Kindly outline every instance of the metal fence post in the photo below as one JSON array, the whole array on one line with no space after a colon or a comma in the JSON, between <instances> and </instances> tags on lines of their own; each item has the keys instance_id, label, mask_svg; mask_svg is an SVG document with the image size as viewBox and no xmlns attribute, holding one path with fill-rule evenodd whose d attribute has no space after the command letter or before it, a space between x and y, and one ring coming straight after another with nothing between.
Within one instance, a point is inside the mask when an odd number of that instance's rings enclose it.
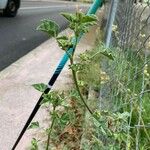
<instances>
[{"instance_id":1,"label":"metal fence post","mask_svg":"<svg viewBox=\"0 0 150 150\"><path fill-rule=\"evenodd\" d=\"M108 18L109 16L106 26L106 30L105 39L106 37L105 41L106 47L109 47L111 42L112 31L112 27L115 19L117 8L118 4L118 0L112 0L111 3L111 7L110 8Z\"/></svg>"}]
</instances>

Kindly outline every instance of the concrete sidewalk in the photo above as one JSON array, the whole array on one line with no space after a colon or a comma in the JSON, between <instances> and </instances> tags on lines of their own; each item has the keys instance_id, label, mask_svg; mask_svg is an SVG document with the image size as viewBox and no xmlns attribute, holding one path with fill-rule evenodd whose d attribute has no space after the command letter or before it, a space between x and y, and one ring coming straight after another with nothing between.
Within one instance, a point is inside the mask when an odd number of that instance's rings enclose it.
<instances>
[{"instance_id":1,"label":"concrete sidewalk","mask_svg":"<svg viewBox=\"0 0 150 150\"><path fill-rule=\"evenodd\" d=\"M50 39L16 62L1 72L0 73L0 150L10 150L26 121L35 105L41 94L37 91L30 85L42 82L46 84L49 80L53 73L58 63L64 52L58 47L56 42L54 39ZM54 89L60 90L69 88L72 81L71 82L70 76L70 72L66 64L66 66L60 76L56 82ZM92 33L96 32L94 28L90 33L83 38L78 46L77 51L80 52L87 50L91 48L95 38L95 34ZM28 130L25 134L18 146L16 150L25 150L27 146L29 146L32 138L36 130ZM44 124L47 117L45 109L41 108L36 116L34 120L40 120ZM70 30L67 30L62 33L66 33L70 34ZM35 135L38 136L40 135Z\"/></svg>"}]
</instances>

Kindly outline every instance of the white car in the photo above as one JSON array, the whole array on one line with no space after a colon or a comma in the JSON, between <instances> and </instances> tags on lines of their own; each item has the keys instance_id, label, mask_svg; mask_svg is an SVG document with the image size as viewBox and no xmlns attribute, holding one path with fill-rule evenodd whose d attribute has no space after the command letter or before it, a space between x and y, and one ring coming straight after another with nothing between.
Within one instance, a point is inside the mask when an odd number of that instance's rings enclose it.
<instances>
[{"instance_id":1,"label":"white car","mask_svg":"<svg viewBox=\"0 0 150 150\"><path fill-rule=\"evenodd\" d=\"M20 6L20 0L0 0L0 9L2 12L4 16L11 17L15 17Z\"/></svg>"}]
</instances>

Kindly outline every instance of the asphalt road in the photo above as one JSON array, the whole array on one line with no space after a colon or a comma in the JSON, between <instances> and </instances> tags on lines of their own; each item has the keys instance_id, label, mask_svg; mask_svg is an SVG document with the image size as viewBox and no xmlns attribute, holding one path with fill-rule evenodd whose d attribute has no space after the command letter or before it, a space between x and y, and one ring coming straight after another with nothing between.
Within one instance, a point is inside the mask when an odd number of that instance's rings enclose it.
<instances>
[{"instance_id":1,"label":"asphalt road","mask_svg":"<svg viewBox=\"0 0 150 150\"><path fill-rule=\"evenodd\" d=\"M56 21L60 26L61 30L65 29L67 25L67 23L65 19L60 15L60 12L74 12L76 9L76 4L74 3L54 2L44 2L36 1L38 2L28 1L23 1L21 5L21 7L16 18L5 18L1 16L0 19L0 71L2 70L21 57L39 45L43 42L48 39L48 36L42 32L36 31L36 27L40 24L40 20L44 19L45 18L49 18Z\"/></svg>"}]
</instances>

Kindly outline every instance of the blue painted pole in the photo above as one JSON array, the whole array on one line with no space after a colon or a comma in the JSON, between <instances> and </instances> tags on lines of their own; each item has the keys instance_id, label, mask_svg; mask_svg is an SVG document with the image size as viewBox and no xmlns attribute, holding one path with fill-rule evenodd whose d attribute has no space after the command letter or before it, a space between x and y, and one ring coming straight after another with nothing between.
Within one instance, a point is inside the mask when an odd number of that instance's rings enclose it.
<instances>
[{"instance_id":1,"label":"blue painted pole","mask_svg":"<svg viewBox=\"0 0 150 150\"><path fill-rule=\"evenodd\" d=\"M57 79L63 69L69 58L67 54L68 53L65 53L60 62L53 75L50 80L48 84L48 87L41 96L34 108L26 123L17 139L12 149L10 150L15 150L16 147L20 141L25 132L32 121L33 119L40 107L40 105L43 99L43 94L47 94L51 89L53 85ZM103 3L103 0L95 0L89 9L87 13L87 15L94 14L95 14L99 7L101 7ZM74 46L73 47L68 49L67 51L70 53L73 53L75 49L74 50ZM75 45L76 40L74 37L72 41L73 43L73 45ZM78 42L80 39L81 37L79 37ZM82 32L81 35L82 36Z\"/></svg>"}]
</instances>

